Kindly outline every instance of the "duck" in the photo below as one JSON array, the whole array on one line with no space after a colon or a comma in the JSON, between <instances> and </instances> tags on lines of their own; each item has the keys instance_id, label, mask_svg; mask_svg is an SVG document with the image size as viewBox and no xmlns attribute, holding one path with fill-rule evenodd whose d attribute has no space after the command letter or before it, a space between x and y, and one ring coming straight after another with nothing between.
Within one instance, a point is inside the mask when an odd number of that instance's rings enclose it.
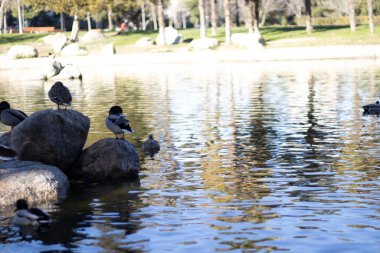
<instances>
[{"instance_id":1,"label":"duck","mask_svg":"<svg viewBox=\"0 0 380 253\"><path fill-rule=\"evenodd\" d=\"M60 110L60 105L64 106L66 111L68 106L71 106L72 98L70 91L62 82L58 81L56 82L55 82L51 88L48 93L48 96L50 100L58 105L58 110Z\"/></svg>"},{"instance_id":2,"label":"duck","mask_svg":"<svg viewBox=\"0 0 380 253\"><path fill-rule=\"evenodd\" d=\"M130 122L124 114L122 108L119 106L112 106L109 111L109 115L106 117L105 122L106 127L114 133L116 137L117 140L118 138L119 140L118 135L122 135L120 139L124 139L124 134L129 134L134 132L129 123L131 123Z\"/></svg>"},{"instance_id":3,"label":"duck","mask_svg":"<svg viewBox=\"0 0 380 253\"><path fill-rule=\"evenodd\" d=\"M4 124L4 125L11 126L11 132L13 128L24 120L28 117L25 113L19 110L13 109L11 109L10 105L7 101L4 101L0 102L0 122Z\"/></svg>"},{"instance_id":4,"label":"duck","mask_svg":"<svg viewBox=\"0 0 380 253\"><path fill-rule=\"evenodd\" d=\"M16 159L17 155L17 153L12 149L11 148L4 145L0 144L0 160L5 161L12 160Z\"/></svg>"},{"instance_id":5,"label":"duck","mask_svg":"<svg viewBox=\"0 0 380 253\"><path fill-rule=\"evenodd\" d=\"M28 226L32 225L35 226L42 225L46 225L50 223L50 219L47 213L44 211L38 208L28 208L28 204L26 200L24 199L18 199L16 202L16 207L15 214L12 219L12 223L16 225L24 226Z\"/></svg>"},{"instance_id":6,"label":"duck","mask_svg":"<svg viewBox=\"0 0 380 253\"><path fill-rule=\"evenodd\" d=\"M364 112L365 113L380 113L380 101L376 101L374 104L370 104L366 105L363 106Z\"/></svg>"},{"instance_id":7,"label":"duck","mask_svg":"<svg viewBox=\"0 0 380 253\"><path fill-rule=\"evenodd\" d=\"M158 142L159 141L154 140L153 134L149 134L148 137L148 139L142 144L142 148L145 154L148 154L152 159L156 153L157 154L160 150L160 146Z\"/></svg>"}]
</instances>

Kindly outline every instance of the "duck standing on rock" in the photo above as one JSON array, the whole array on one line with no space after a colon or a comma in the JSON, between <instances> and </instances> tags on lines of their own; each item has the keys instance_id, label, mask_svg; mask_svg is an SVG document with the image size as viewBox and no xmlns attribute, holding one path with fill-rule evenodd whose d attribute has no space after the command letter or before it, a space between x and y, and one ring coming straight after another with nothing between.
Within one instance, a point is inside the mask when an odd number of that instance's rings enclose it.
<instances>
[{"instance_id":1,"label":"duck standing on rock","mask_svg":"<svg viewBox=\"0 0 380 253\"><path fill-rule=\"evenodd\" d=\"M19 110L13 109L10 108L10 104L6 101L2 101L1 103L0 101L0 121L5 125L11 126L11 130L12 129L21 122L28 117L27 116L24 112L23 112Z\"/></svg>"},{"instance_id":2,"label":"duck standing on rock","mask_svg":"<svg viewBox=\"0 0 380 253\"><path fill-rule=\"evenodd\" d=\"M46 225L50 223L50 219L47 213L37 208L28 208L28 205L25 199L18 199L16 203L16 211L14 216L12 219L12 223L16 225L26 226L31 225Z\"/></svg>"},{"instance_id":3,"label":"duck standing on rock","mask_svg":"<svg viewBox=\"0 0 380 253\"><path fill-rule=\"evenodd\" d=\"M155 154L157 154L160 150L160 146L158 142L159 141L154 140L153 135L151 134L149 134L148 139L144 142L142 146L144 153L150 155L151 158L153 158Z\"/></svg>"},{"instance_id":4,"label":"duck standing on rock","mask_svg":"<svg viewBox=\"0 0 380 253\"><path fill-rule=\"evenodd\" d=\"M123 136L119 139L124 139L124 135L125 133L130 134L128 133L133 133L134 131L130 126L129 122L130 122L127 118L123 113L122 108L119 106L112 106L109 111L109 115L106 117L105 121L106 127L110 130L115 134L117 139L118 139L118 135L120 134Z\"/></svg>"},{"instance_id":5,"label":"duck standing on rock","mask_svg":"<svg viewBox=\"0 0 380 253\"><path fill-rule=\"evenodd\" d=\"M62 82L58 81L59 82L55 82L49 91L48 94L50 100L58 105L58 110L60 110L60 105L62 105L65 107L65 111L69 105L70 106L71 106L72 98L70 91L66 86L64 86Z\"/></svg>"}]
</instances>

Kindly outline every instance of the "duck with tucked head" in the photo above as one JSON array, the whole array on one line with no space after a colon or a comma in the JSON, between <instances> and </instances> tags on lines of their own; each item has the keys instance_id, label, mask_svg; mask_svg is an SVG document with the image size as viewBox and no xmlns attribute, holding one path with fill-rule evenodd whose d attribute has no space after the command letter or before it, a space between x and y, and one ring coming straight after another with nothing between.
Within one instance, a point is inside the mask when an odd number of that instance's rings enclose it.
<instances>
[{"instance_id":1,"label":"duck with tucked head","mask_svg":"<svg viewBox=\"0 0 380 253\"><path fill-rule=\"evenodd\" d=\"M23 112L19 110L13 109L11 109L10 105L7 101L4 101L0 102L0 120L4 125L11 126L11 130L12 129L17 125L27 118L27 115Z\"/></svg>"},{"instance_id":2,"label":"duck with tucked head","mask_svg":"<svg viewBox=\"0 0 380 253\"><path fill-rule=\"evenodd\" d=\"M50 100L58 105L58 110L60 110L60 105L64 106L65 107L64 109L66 110L68 106L71 106L72 98L70 91L66 86L64 86L62 82L58 81L59 82L54 83L48 93L48 96Z\"/></svg>"},{"instance_id":3,"label":"duck with tucked head","mask_svg":"<svg viewBox=\"0 0 380 253\"><path fill-rule=\"evenodd\" d=\"M144 152L150 156L152 159L156 153L157 154L160 150L160 146L158 142L159 141L154 140L154 138L152 134L149 134L148 139L143 143L142 147Z\"/></svg>"},{"instance_id":4,"label":"duck with tucked head","mask_svg":"<svg viewBox=\"0 0 380 253\"><path fill-rule=\"evenodd\" d=\"M122 135L120 139L124 139L124 134L129 134L134 132L134 131L130 126L130 122L127 118L123 113L122 108L119 106L112 106L109 111L109 115L106 117L105 121L106 127L114 133L117 139L118 139L118 135Z\"/></svg>"},{"instance_id":5,"label":"duck with tucked head","mask_svg":"<svg viewBox=\"0 0 380 253\"><path fill-rule=\"evenodd\" d=\"M31 225L46 225L50 223L50 219L47 213L38 208L28 208L28 205L25 199L18 199L16 203L16 211L14 216L12 219L12 223L16 225L26 226Z\"/></svg>"},{"instance_id":6,"label":"duck with tucked head","mask_svg":"<svg viewBox=\"0 0 380 253\"><path fill-rule=\"evenodd\" d=\"M364 113L371 114L371 113L380 114L380 102L378 101L375 102L377 103L365 105L363 106L364 112Z\"/></svg>"}]
</instances>

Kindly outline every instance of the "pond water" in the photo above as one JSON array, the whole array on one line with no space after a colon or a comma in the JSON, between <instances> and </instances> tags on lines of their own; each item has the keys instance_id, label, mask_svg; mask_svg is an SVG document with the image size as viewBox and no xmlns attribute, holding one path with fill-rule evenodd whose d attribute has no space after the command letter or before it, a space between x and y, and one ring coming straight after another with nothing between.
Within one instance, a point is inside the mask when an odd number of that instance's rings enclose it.
<instances>
[{"instance_id":1,"label":"pond water","mask_svg":"<svg viewBox=\"0 0 380 253\"><path fill-rule=\"evenodd\" d=\"M127 66L99 67L82 66L84 81L69 81L65 83L71 90L74 98L73 108L89 116L92 122L87 146L99 139L114 136L105 128L104 121L110 106L117 104L122 106L136 132L126 138L138 148L141 163L140 184L101 184L85 185L73 182L68 198L41 206L51 214L53 222L49 230L14 227L6 221L0 222L0 252L273 252L380 252L380 117L362 114L362 105L376 101L380 96L380 61L311 61L306 62L244 63ZM56 107L48 99L47 92L52 84L28 79L28 70L4 71L0 72L0 100L6 99L13 105L29 114L38 110ZM151 132L161 144L161 154L152 161L141 153L141 144ZM1 206L0 217L7 217L13 213ZM8 130L5 126L0 126L1 133Z\"/></svg>"}]
</instances>

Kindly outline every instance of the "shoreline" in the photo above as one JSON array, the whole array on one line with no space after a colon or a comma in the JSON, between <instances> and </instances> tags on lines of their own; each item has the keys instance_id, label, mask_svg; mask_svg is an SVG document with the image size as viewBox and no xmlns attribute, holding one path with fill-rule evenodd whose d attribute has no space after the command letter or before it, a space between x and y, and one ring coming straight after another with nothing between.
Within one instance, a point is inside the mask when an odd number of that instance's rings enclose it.
<instances>
[{"instance_id":1,"label":"shoreline","mask_svg":"<svg viewBox=\"0 0 380 253\"><path fill-rule=\"evenodd\" d=\"M339 60L372 59L376 60L380 59L380 44L378 45L350 45L302 47L272 48L224 50L187 51L181 50L173 52L150 52L118 54L104 56L93 54L85 56L73 56L57 57L55 58L63 63L70 63L79 66L99 66L122 65L162 64L183 64L206 63L243 62L262 62L285 61L335 60ZM35 69L50 63L52 58L45 57L22 59L9 59L5 54L0 57L0 70L23 68L30 68Z\"/></svg>"}]
</instances>

